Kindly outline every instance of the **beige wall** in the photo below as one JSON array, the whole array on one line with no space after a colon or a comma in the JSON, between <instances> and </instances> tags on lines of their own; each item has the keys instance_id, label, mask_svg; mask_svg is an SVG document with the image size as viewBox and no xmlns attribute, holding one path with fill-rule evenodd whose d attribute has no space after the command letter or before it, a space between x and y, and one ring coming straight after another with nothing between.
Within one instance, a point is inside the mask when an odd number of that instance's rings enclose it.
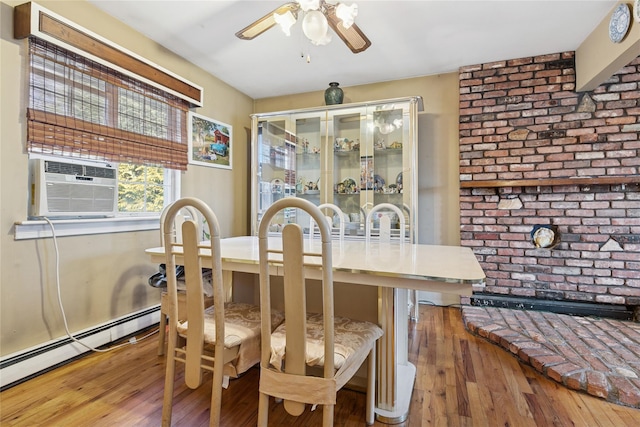
<instances>
[{"instance_id":1,"label":"beige wall","mask_svg":"<svg viewBox=\"0 0 640 427\"><path fill-rule=\"evenodd\" d=\"M24 1L0 1L0 226L0 351L3 356L65 336L55 292L55 255L52 239L13 241L14 223L26 219L28 206L26 138L26 81L25 68L27 40L13 40L13 7ZM250 98L120 23L84 1L40 1L41 5L89 30L106 38L203 87L205 96L204 106L193 111L232 125L234 133L233 171L192 165L182 176L182 195L199 197L212 206L219 217L224 237L247 234L247 162L248 150L247 135L253 104ZM61 292L70 329L74 333L159 303L158 291L147 286L147 278L158 269L144 254L144 248L159 244L159 231L149 231L59 238ZM224 99L224 103L214 101Z\"/></svg>"}]
</instances>

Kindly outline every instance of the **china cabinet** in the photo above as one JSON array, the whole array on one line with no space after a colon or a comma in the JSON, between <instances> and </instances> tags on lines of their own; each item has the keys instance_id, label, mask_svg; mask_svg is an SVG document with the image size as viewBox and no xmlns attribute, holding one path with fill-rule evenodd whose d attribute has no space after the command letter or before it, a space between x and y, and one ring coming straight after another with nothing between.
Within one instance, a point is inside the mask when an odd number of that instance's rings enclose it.
<instances>
[{"instance_id":1,"label":"china cabinet","mask_svg":"<svg viewBox=\"0 0 640 427\"><path fill-rule=\"evenodd\" d=\"M417 113L422 110L422 100L419 96L368 102L325 106L316 108L256 114L252 115L252 234L256 235L263 212L275 201L283 197L303 197L316 204L331 203L337 205L344 213L346 223L345 232L350 239L364 237L364 223L366 214L370 208L381 203L392 203L404 211L406 224L405 236L408 241L417 242ZM284 212L272 228L275 233L286 223L295 222L308 230L309 218L293 212ZM392 218L392 223L399 227L399 218Z\"/></svg>"}]
</instances>

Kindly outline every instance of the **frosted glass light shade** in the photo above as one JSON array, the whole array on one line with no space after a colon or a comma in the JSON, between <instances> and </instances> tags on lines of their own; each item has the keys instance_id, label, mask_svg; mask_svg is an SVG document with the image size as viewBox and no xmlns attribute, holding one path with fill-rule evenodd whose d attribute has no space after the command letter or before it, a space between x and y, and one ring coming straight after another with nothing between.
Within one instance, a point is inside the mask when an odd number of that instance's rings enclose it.
<instances>
[{"instance_id":1,"label":"frosted glass light shade","mask_svg":"<svg viewBox=\"0 0 640 427\"><path fill-rule=\"evenodd\" d=\"M311 43L315 45L320 46L326 45L331 42L332 38L331 34L327 30L327 32L324 36L317 40L311 40Z\"/></svg>"},{"instance_id":2,"label":"frosted glass light shade","mask_svg":"<svg viewBox=\"0 0 640 427\"><path fill-rule=\"evenodd\" d=\"M284 33L289 37L291 33L290 31L291 27L295 24L296 20L295 16L289 11L285 12L287 13L281 14L274 13L273 17L275 21L281 28Z\"/></svg>"},{"instance_id":3,"label":"frosted glass light shade","mask_svg":"<svg viewBox=\"0 0 640 427\"><path fill-rule=\"evenodd\" d=\"M336 16L342 20L342 24L346 29L350 28L353 24L357 15L358 11L358 7L355 3L350 6L346 6L345 4L341 3L336 7Z\"/></svg>"},{"instance_id":4,"label":"frosted glass light shade","mask_svg":"<svg viewBox=\"0 0 640 427\"><path fill-rule=\"evenodd\" d=\"M315 44L325 44L329 42L326 40L328 36L328 23L323 13L319 11L311 11L306 13L303 19L302 26L303 31L306 37L310 39Z\"/></svg>"},{"instance_id":5,"label":"frosted glass light shade","mask_svg":"<svg viewBox=\"0 0 640 427\"><path fill-rule=\"evenodd\" d=\"M302 10L306 12L310 10L318 10L320 6L320 0L300 0L296 1L298 2Z\"/></svg>"}]
</instances>

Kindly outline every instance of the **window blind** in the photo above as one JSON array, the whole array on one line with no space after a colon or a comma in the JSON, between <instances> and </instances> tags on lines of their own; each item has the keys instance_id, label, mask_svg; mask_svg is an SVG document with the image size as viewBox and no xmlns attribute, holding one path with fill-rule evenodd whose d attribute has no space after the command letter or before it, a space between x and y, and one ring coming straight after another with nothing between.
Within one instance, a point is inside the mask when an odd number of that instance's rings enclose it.
<instances>
[{"instance_id":1,"label":"window blind","mask_svg":"<svg viewBox=\"0 0 640 427\"><path fill-rule=\"evenodd\" d=\"M29 37L29 53L30 67L27 142L27 151L32 152L129 163L161 166L173 169L186 170L188 161L187 130L187 119L188 103L179 98L89 59L37 38Z\"/></svg>"}]
</instances>

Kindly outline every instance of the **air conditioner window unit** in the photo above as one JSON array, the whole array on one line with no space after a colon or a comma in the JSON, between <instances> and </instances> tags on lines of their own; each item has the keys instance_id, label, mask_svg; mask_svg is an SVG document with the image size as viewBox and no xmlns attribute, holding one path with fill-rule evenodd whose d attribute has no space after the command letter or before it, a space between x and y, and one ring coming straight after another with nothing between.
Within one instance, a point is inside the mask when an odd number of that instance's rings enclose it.
<instances>
[{"instance_id":1,"label":"air conditioner window unit","mask_svg":"<svg viewBox=\"0 0 640 427\"><path fill-rule=\"evenodd\" d=\"M103 163L98 163L73 159L56 159L39 158L30 160L31 178L31 196L30 217L114 217L118 211L117 203L118 193L117 177L118 173L117 166Z\"/></svg>"}]
</instances>

